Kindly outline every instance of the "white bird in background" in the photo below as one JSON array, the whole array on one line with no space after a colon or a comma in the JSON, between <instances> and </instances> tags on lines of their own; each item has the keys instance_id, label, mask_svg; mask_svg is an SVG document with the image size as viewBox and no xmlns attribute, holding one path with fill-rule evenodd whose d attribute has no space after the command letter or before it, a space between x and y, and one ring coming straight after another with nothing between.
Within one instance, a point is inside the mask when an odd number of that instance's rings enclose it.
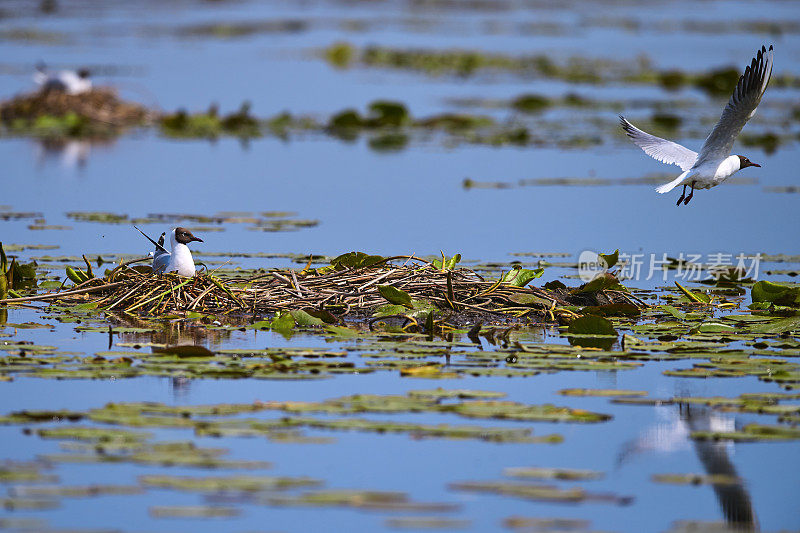
<instances>
[{"instance_id":1,"label":"white bird in background","mask_svg":"<svg viewBox=\"0 0 800 533\"><path fill-rule=\"evenodd\" d=\"M34 82L41 86L42 90L63 92L70 95L77 95L85 93L91 90L92 84L89 70L84 68L77 71L66 70L55 73L49 73L43 63L39 63L36 67L36 71L33 76Z\"/></svg>"},{"instance_id":2,"label":"white bird in background","mask_svg":"<svg viewBox=\"0 0 800 533\"><path fill-rule=\"evenodd\" d=\"M748 120L754 115L770 80L773 64L773 46L766 50L763 46L741 76L733 93L718 122L704 143L699 154L677 143L651 135L635 127L620 115L620 123L627 135L648 155L662 162L679 166L684 171L674 180L655 189L660 194L668 192L679 185L683 185L683 191L676 205L687 204L692 198L695 189L709 189L721 183L741 169L751 166L760 167L760 165L752 162L746 157L739 155L730 155L735 140ZM686 186L691 186L691 193L686 197Z\"/></svg>"},{"instance_id":3,"label":"white bird in background","mask_svg":"<svg viewBox=\"0 0 800 533\"><path fill-rule=\"evenodd\" d=\"M152 269L154 273L159 274L167 272L177 272L178 275L189 277L194 276L195 272L195 265L190 251L187 244L193 241L203 242L203 240L193 235L188 229L181 227L174 228L170 233L170 238L171 250L167 251L163 245L163 235L159 242L154 241L137 227L133 226L152 243L156 246L153 255Z\"/></svg>"}]
</instances>

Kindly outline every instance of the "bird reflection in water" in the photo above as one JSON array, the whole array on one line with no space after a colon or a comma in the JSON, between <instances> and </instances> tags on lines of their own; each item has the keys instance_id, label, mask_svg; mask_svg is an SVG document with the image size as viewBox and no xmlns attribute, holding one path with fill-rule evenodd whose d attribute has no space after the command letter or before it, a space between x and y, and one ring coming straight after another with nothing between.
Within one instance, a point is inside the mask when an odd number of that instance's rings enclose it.
<instances>
[{"instance_id":1,"label":"bird reflection in water","mask_svg":"<svg viewBox=\"0 0 800 533\"><path fill-rule=\"evenodd\" d=\"M175 400L182 400L188 398L190 391L192 379L185 377L174 377L170 379L170 389Z\"/></svg>"},{"instance_id":2,"label":"bird reflection in water","mask_svg":"<svg viewBox=\"0 0 800 533\"><path fill-rule=\"evenodd\" d=\"M109 349L111 349L115 338L117 342L130 343L154 344L172 346L181 345L218 346L229 340L232 334L232 330L209 330L197 324L188 325L180 320L163 324L163 328L155 332L141 333L117 333L111 328L109 336ZM170 389L176 400L185 400L189 395L192 382L191 378L183 376L169 377ZM114 315L114 326L153 327L153 323L139 320L128 316Z\"/></svg>"},{"instance_id":3,"label":"bird reflection in water","mask_svg":"<svg viewBox=\"0 0 800 533\"><path fill-rule=\"evenodd\" d=\"M682 403L677 405L664 406L655 408L662 421L643 432L639 438L624 445L616 463L620 466L635 456L644 453L669 453L693 447L707 475L719 475L738 479L737 471L731 460L735 447L731 441L695 440L690 438L691 433L697 431L728 432L736 430L736 422L731 413L718 412L708 407L691 404ZM758 525L749 493L743 483L712 485L727 525L738 530L758 530Z\"/></svg>"}]
</instances>

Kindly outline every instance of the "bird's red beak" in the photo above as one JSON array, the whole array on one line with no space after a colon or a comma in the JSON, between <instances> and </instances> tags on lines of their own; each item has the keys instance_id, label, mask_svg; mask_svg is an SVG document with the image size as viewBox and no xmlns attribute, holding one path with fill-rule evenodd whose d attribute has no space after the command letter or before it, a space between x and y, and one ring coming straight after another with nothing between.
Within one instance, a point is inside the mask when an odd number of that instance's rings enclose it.
<instances>
[{"instance_id":1,"label":"bird's red beak","mask_svg":"<svg viewBox=\"0 0 800 533\"><path fill-rule=\"evenodd\" d=\"M751 161L750 166L754 166L755 167L761 168L761 165L760 164L752 163Z\"/></svg>"},{"instance_id":2,"label":"bird's red beak","mask_svg":"<svg viewBox=\"0 0 800 533\"><path fill-rule=\"evenodd\" d=\"M205 242L203 240L197 237L193 236L192 236L190 240L191 241Z\"/></svg>"}]
</instances>

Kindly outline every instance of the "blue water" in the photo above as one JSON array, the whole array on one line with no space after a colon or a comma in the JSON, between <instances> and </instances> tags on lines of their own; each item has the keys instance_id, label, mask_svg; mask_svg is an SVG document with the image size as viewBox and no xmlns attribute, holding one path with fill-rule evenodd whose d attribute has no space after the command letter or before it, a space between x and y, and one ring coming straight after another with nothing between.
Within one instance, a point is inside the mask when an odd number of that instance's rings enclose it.
<instances>
[{"instance_id":1,"label":"blue water","mask_svg":"<svg viewBox=\"0 0 800 533\"><path fill-rule=\"evenodd\" d=\"M141 218L151 213L193 213L291 211L320 225L295 232L262 233L248 230L246 224L224 224L224 231L204 233L198 251L337 254L355 249L384 255L461 253L467 261L511 261L513 252L564 252L574 258L584 249L651 254L800 254L792 228L800 226L799 195L768 192L767 186L797 186L798 141L788 141L771 155L758 148L736 147L762 166L739 174L753 181L698 192L689 207L674 207L676 195L658 196L649 185L515 187L507 189L464 189L463 179L512 183L540 178L635 178L672 169L646 157L612 125L616 112L607 109L565 112L558 109L525 120L535 130L562 116L580 134L599 135L601 144L589 148L450 146L438 137L413 136L405 150L376 153L363 136L351 144L320 134L240 140L169 140L150 130L134 131L111 142L52 153L30 138L0 138L2 205L40 213L47 223L71 226L67 231L30 231L33 219L0 222L2 243L58 245L58 250L24 251L20 257L90 253L140 254L149 248L130 226L75 222L65 216L68 211L107 211ZM536 2L465 3L387 1L375 2L118 2L60 2L56 13L43 16L32 2L8 1L0 6L0 99L32 89L31 68L40 59L58 69L87 65L97 72L97 83L115 85L124 97L166 110L204 110L214 101L226 112L249 100L257 117L286 111L323 120L348 106L363 110L376 98L404 101L415 117L454 111L490 114L502 122L513 114L503 109L465 108L453 102L460 98L509 99L531 91L558 98L570 92L601 101L623 102L632 119L648 119L657 103L683 99L693 102L687 110L676 109L689 126L675 139L697 150L725 102L691 89L670 93L651 86L595 86L524 78L512 73L481 73L465 78L366 68L335 69L318 57L319 50L337 41L407 48L468 49L511 54L545 54L561 61L574 56L634 61L643 55L656 67L697 71L731 65L742 68L760 44L775 43L777 73L800 75L800 32L688 31L687 21L800 23L796 4L778 1L681 3L567 2L557 6ZM652 397L735 395L745 392L776 392L781 389L753 378L692 380L664 377L662 371L691 366L690 361L650 362L636 370L613 372L568 372L517 379L467 377L456 380L410 380L390 371L313 381L193 380L178 388L171 379L148 377L101 381L48 380L22 377L0 384L2 413L23 409L91 409L112 401L154 401L177 405L280 400L320 400L355 393L395 394L437 386L502 391L513 401L562 405L613 414L610 422L587 425L479 421L484 426L532 427L535 435L562 433L564 444L502 444L307 430L306 435L335 437L334 444L283 444L255 438L195 439L199 445L229 448L227 458L271 461L275 466L263 474L319 477L326 487L402 491L416 501L457 503L461 509L446 516L470 521L469 531L499 531L508 516L583 518L599 531L665 531L677 519L724 521L722 506L709 486L672 486L649 481L655 473L703 473L705 468L676 407L619 406L604 399L563 397L557 390L576 387L646 390ZM243 514L233 519L156 519L147 512L154 505L201 505L202 495L151 489L142 495L63 500L57 510L34 512L0 510L0 517L38 517L54 528L208 531L384 531L391 512L236 504ZM722 445L713 453L733 464L763 531L800 528L797 476L787 474L800 458L797 442ZM502 469L518 465L603 470L603 480L575 483L592 492L634 497L630 506L593 502L559 505L448 490L448 482L503 480ZM143 466L61 464L54 469L62 484L110 483L133 484L143 474L214 475L219 472ZM772 87L745 132L798 135L797 121L789 117L799 91ZM2 330L13 337L90 355L108 348L108 335L76 332L70 324L52 330ZM300 31L263 33L228 39L180 36L179 30L205 22L304 21ZM59 451L58 443L23 434L18 426L0 426L0 459L24 460ZM344 346L307 334L287 339L270 333L236 332L219 347ZM16 29L57 32L65 40L57 44L13 40L3 32ZM448 415L395 415L397 419L429 423L470 423ZM38 310L10 309L8 322L42 321ZM774 422L774 418L721 413L729 423ZM158 430L159 441L193 439L189 430ZM268 267L285 264L285 260L261 259L245 263ZM556 31L530 31L528 24L550 23ZM547 269L542 282L562 276L564 269ZM151 235L168 229L146 224ZM797 264L771 266L797 270Z\"/></svg>"}]
</instances>

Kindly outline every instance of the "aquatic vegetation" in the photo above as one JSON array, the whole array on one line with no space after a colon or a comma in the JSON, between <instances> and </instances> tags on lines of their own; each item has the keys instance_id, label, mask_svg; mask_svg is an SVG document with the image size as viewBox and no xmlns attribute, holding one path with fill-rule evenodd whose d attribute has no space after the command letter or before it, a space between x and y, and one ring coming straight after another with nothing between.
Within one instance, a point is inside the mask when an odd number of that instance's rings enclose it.
<instances>
[{"instance_id":1,"label":"aquatic vegetation","mask_svg":"<svg viewBox=\"0 0 800 533\"><path fill-rule=\"evenodd\" d=\"M487 281L468 269L456 268L455 257L437 265L411 257L412 263L397 267L388 262L395 259L352 252L333 259L330 266L317 269L277 270L251 278L233 277L222 281L209 273L186 279L171 275L152 277L123 265L106 271L104 279L92 277L91 265L84 257L86 272L69 267L68 275L77 285L65 292L25 297L29 300L57 300L85 304L104 311L118 310L148 316L159 316L168 312L201 310L205 312L230 313L291 313L292 322L279 327L271 322L268 327L275 329L291 329L297 326L319 325L309 316L331 323L338 320L335 316L358 311L406 315L416 329L422 327L401 308L389 313L389 308L377 309L387 302L408 309L444 309L488 315L510 315L519 319L526 315L555 317L572 296L567 291L557 292L524 286L543 273L543 269L512 268L496 281ZM603 287L580 290L579 301L596 302L592 297L609 287ZM329 292L332 282L337 285L341 294L333 298ZM352 293L341 293L343 284L352 288ZM521 295L535 297L522 300Z\"/></svg>"},{"instance_id":2,"label":"aquatic vegetation","mask_svg":"<svg viewBox=\"0 0 800 533\"><path fill-rule=\"evenodd\" d=\"M278 490L283 490L300 487L318 486L324 484L321 480L303 477L294 478L289 477L245 475L237 476L219 476L209 477L154 475L146 475L139 478L140 483L146 487L163 488L183 491L216 493L221 492L262 492Z\"/></svg>"},{"instance_id":3,"label":"aquatic vegetation","mask_svg":"<svg viewBox=\"0 0 800 533\"><path fill-rule=\"evenodd\" d=\"M692 439L699 440L711 440L715 441L724 440L730 440L738 442L763 441L774 441L795 440L800 439L800 428L783 426L758 424L753 423L746 425L739 431L693 431L690 435Z\"/></svg>"},{"instance_id":4,"label":"aquatic vegetation","mask_svg":"<svg viewBox=\"0 0 800 533\"><path fill-rule=\"evenodd\" d=\"M48 45L60 45L67 44L71 40L67 34L60 32L43 30L38 28L28 27L17 27L0 30L0 40L7 41L15 41Z\"/></svg>"},{"instance_id":5,"label":"aquatic vegetation","mask_svg":"<svg viewBox=\"0 0 800 533\"><path fill-rule=\"evenodd\" d=\"M599 479L603 477L603 473L598 471L573 469L555 468L527 467L513 467L504 469L503 474L508 477L542 479L548 479L567 480L571 481Z\"/></svg>"},{"instance_id":6,"label":"aquatic vegetation","mask_svg":"<svg viewBox=\"0 0 800 533\"><path fill-rule=\"evenodd\" d=\"M0 243L0 300L8 296L19 297L18 289L32 287L36 287L36 262L25 264L17 263L16 258L12 258L10 265L1 241Z\"/></svg>"},{"instance_id":7,"label":"aquatic vegetation","mask_svg":"<svg viewBox=\"0 0 800 533\"><path fill-rule=\"evenodd\" d=\"M95 222L107 224L114 224L129 223L128 215L122 214L118 214L107 212L85 212L73 211L65 213L67 217L73 220L81 222Z\"/></svg>"},{"instance_id":8,"label":"aquatic vegetation","mask_svg":"<svg viewBox=\"0 0 800 533\"><path fill-rule=\"evenodd\" d=\"M483 493L497 494L535 501L566 503L579 503L585 501L604 501L619 505L627 505L632 501L633 497L620 497L612 495L594 495L579 488L570 488L564 489L549 485L499 481L466 481L449 484L450 490Z\"/></svg>"},{"instance_id":9,"label":"aquatic vegetation","mask_svg":"<svg viewBox=\"0 0 800 533\"><path fill-rule=\"evenodd\" d=\"M54 483L58 481L58 476L41 472L49 468L46 464L39 462L15 462L5 461L0 466L0 483L17 485L23 483Z\"/></svg>"},{"instance_id":10,"label":"aquatic vegetation","mask_svg":"<svg viewBox=\"0 0 800 533\"><path fill-rule=\"evenodd\" d=\"M621 82L632 84L656 84L673 91L689 84L713 96L728 95L739 79L740 71L734 67L717 68L705 73L686 72L674 69L657 70L646 57L634 62L611 59L596 59L574 56L557 63L548 55L515 55L483 52L478 50L409 48L404 49L378 46L367 46L360 49L347 43L339 42L321 51L321 56L340 69L359 65L365 67L410 70L433 76L450 76L469 77L481 72L506 73L520 76L556 79L571 83L598 84ZM795 87L800 86L800 78L786 74L773 77L773 85ZM524 99L518 102L519 109L534 111L543 109L546 101L531 99L527 105Z\"/></svg>"},{"instance_id":11,"label":"aquatic vegetation","mask_svg":"<svg viewBox=\"0 0 800 533\"><path fill-rule=\"evenodd\" d=\"M354 50L353 46L346 42L337 42L327 48L325 51L326 60L331 64L339 68L347 68L353 60L355 50Z\"/></svg>"},{"instance_id":12,"label":"aquatic vegetation","mask_svg":"<svg viewBox=\"0 0 800 533\"><path fill-rule=\"evenodd\" d=\"M250 103L245 101L238 111L223 116L219 115L216 105L212 105L206 113L197 113L191 114L184 110L180 110L172 114L168 114L159 118L159 123L162 133L170 137L185 138L214 138L224 135L228 135L246 138L261 137L260 121L250 114Z\"/></svg>"},{"instance_id":13,"label":"aquatic vegetation","mask_svg":"<svg viewBox=\"0 0 800 533\"><path fill-rule=\"evenodd\" d=\"M179 27L175 32L178 36L188 38L212 37L223 39L230 39L241 38L259 34L299 33L306 30L308 26L307 21L288 19L284 20L250 21L244 22L220 22L190 25Z\"/></svg>"},{"instance_id":14,"label":"aquatic vegetation","mask_svg":"<svg viewBox=\"0 0 800 533\"><path fill-rule=\"evenodd\" d=\"M527 113L537 113L546 109L552 105L550 100L543 96L532 94L527 94L518 97L511 102L511 106L513 109Z\"/></svg>"},{"instance_id":15,"label":"aquatic vegetation","mask_svg":"<svg viewBox=\"0 0 800 533\"><path fill-rule=\"evenodd\" d=\"M720 474L707 475L699 474L655 474L652 477L653 482L662 483L696 485L706 484L715 485L738 485L742 484L742 479L728 475Z\"/></svg>"},{"instance_id":16,"label":"aquatic vegetation","mask_svg":"<svg viewBox=\"0 0 800 533\"><path fill-rule=\"evenodd\" d=\"M408 494L401 492L339 489L310 491L296 496L292 495L272 495L265 498L264 503L276 506L343 507L362 509L393 511L428 512L444 512L456 510L460 507L455 504L418 502L411 500Z\"/></svg>"},{"instance_id":17,"label":"aquatic vegetation","mask_svg":"<svg viewBox=\"0 0 800 533\"><path fill-rule=\"evenodd\" d=\"M444 530L455 530L466 529L470 527L472 522L468 520L439 517L432 517L427 516L423 517L395 517L386 519L385 523L387 527L394 529L429 530L441 529Z\"/></svg>"},{"instance_id":18,"label":"aquatic vegetation","mask_svg":"<svg viewBox=\"0 0 800 533\"><path fill-rule=\"evenodd\" d=\"M238 516L241 512L239 508L215 505L213 506L156 506L150 507L150 514L156 518L194 518L198 519L221 518L228 518Z\"/></svg>"}]
</instances>

